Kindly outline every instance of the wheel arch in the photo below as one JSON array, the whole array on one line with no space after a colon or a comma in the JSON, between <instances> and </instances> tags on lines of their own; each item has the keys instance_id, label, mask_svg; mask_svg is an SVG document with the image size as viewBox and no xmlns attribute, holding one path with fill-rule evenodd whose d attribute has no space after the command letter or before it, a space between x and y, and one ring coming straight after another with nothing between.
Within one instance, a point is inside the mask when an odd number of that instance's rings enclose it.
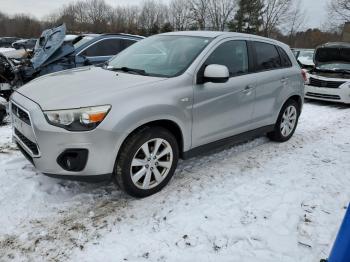
<instances>
[{"instance_id":1,"label":"wheel arch","mask_svg":"<svg viewBox=\"0 0 350 262\"><path fill-rule=\"evenodd\" d=\"M302 110L303 102L302 97L299 95L293 95L289 97L283 104L281 108L282 109L283 107L288 101L293 100L298 104L299 108L298 107L299 111L299 115L300 114Z\"/></svg>"},{"instance_id":2,"label":"wheel arch","mask_svg":"<svg viewBox=\"0 0 350 262\"><path fill-rule=\"evenodd\" d=\"M185 146L185 142L184 133L179 124L173 120L167 119L159 119L155 120L152 120L137 126L137 127L132 128L123 139L120 146L118 150L117 157L119 156L121 149L129 137L136 132L137 132L141 129L149 127L161 127L167 130L172 134L174 135L178 144L179 148L179 157L182 159Z\"/></svg>"},{"instance_id":3,"label":"wheel arch","mask_svg":"<svg viewBox=\"0 0 350 262\"><path fill-rule=\"evenodd\" d=\"M299 94L290 94L287 99L284 100L284 102L279 104L279 107L274 116L272 121L274 122L272 123L276 123L277 120L282 109L288 101L292 100L296 102L299 106L299 114L301 113L303 105L303 99L301 95Z\"/></svg>"}]
</instances>

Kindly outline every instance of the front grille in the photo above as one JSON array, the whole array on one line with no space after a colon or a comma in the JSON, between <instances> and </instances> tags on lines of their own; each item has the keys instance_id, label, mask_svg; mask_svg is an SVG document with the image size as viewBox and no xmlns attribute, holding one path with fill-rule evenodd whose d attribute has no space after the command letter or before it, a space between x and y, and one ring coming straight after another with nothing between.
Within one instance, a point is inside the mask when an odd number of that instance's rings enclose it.
<instances>
[{"instance_id":1,"label":"front grille","mask_svg":"<svg viewBox=\"0 0 350 262\"><path fill-rule=\"evenodd\" d=\"M327 88L340 88L338 87L346 82L334 81L330 81L322 80L311 77L310 77L309 81L309 85L311 86Z\"/></svg>"},{"instance_id":2,"label":"front grille","mask_svg":"<svg viewBox=\"0 0 350 262\"><path fill-rule=\"evenodd\" d=\"M11 105L13 115L17 116L18 118L24 122L29 125L31 125L29 114L13 103Z\"/></svg>"},{"instance_id":3,"label":"front grille","mask_svg":"<svg viewBox=\"0 0 350 262\"><path fill-rule=\"evenodd\" d=\"M15 134L28 149L31 150L32 154L35 155L39 155L39 152L37 144L33 142L28 139L20 132L15 128L14 131Z\"/></svg>"},{"instance_id":4,"label":"front grille","mask_svg":"<svg viewBox=\"0 0 350 262\"><path fill-rule=\"evenodd\" d=\"M323 94L315 93L308 92L307 91L306 96L317 98L321 98L335 100L339 100L341 99L340 96L336 95Z\"/></svg>"}]
</instances>

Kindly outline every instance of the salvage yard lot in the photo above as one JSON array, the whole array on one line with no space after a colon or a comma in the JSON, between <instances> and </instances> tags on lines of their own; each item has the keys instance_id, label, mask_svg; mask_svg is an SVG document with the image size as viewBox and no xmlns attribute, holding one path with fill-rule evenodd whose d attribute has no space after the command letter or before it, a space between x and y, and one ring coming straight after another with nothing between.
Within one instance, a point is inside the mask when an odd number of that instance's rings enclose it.
<instances>
[{"instance_id":1,"label":"salvage yard lot","mask_svg":"<svg viewBox=\"0 0 350 262\"><path fill-rule=\"evenodd\" d=\"M203 156L181 162L171 183L159 193L142 200L134 199L122 193L111 183L90 184L52 179L39 174L22 156L11 142L11 129L9 125L0 127L0 257L0 261L63 261L68 259L74 261L273 261L293 262L298 261L317 261L328 256L329 249L340 224L350 197L350 107L314 102L306 104L294 137L289 141L282 144L271 142L265 137Z\"/></svg>"}]
</instances>

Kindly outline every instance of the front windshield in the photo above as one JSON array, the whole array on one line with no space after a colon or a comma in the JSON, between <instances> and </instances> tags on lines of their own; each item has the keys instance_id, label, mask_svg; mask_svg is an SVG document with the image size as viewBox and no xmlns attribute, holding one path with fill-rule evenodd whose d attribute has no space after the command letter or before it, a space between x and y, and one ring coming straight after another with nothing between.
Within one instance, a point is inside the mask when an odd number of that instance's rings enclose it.
<instances>
[{"instance_id":1,"label":"front windshield","mask_svg":"<svg viewBox=\"0 0 350 262\"><path fill-rule=\"evenodd\" d=\"M339 71L344 70L349 71L350 69L350 63L329 63L331 64L326 64L320 65L319 64L318 69L324 70Z\"/></svg>"},{"instance_id":2,"label":"front windshield","mask_svg":"<svg viewBox=\"0 0 350 262\"><path fill-rule=\"evenodd\" d=\"M191 64L194 60L208 44L211 40L210 38L187 36L158 35L143 40L126 49L111 60L109 62L107 69L114 70L125 68L130 69L134 69L139 71L143 71L145 75L167 77L173 77L182 74Z\"/></svg>"}]
</instances>

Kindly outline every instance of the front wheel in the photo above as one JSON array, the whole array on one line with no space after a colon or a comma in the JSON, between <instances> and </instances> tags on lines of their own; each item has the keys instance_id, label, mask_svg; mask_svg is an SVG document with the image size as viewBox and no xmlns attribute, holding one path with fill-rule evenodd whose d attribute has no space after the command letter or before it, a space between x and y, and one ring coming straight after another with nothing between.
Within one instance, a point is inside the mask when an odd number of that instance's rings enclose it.
<instances>
[{"instance_id":1,"label":"front wheel","mask_svg":"<svg viewBox=\"0 0 350 262\"><path fill-rule=\"evenodd\" d=\"M153 194L159 191L169 182L175 171L177 165L179 152L178 145L175 137L166 129L159 127L145 127L132 134L125 142L122 147L119 155L117 159L114 177L115 182L125 191L129 194L135 197L145 197Z\"/></svg>"},{"instance_id":2,"label":"front wheel","mask_svg":"<svg viewBox=\"0 0 350 262\"><path fill-rule=\"evenodd\" d=\"M289 140L293 135L295 131L297 126L300 113L300 108L297 102L293 100L288 100L282 108L276 123L274 129L275 130L270 133L268 133L268 136L271 140L279 142L284 142Z\"/></svg>"}]
</instances>

